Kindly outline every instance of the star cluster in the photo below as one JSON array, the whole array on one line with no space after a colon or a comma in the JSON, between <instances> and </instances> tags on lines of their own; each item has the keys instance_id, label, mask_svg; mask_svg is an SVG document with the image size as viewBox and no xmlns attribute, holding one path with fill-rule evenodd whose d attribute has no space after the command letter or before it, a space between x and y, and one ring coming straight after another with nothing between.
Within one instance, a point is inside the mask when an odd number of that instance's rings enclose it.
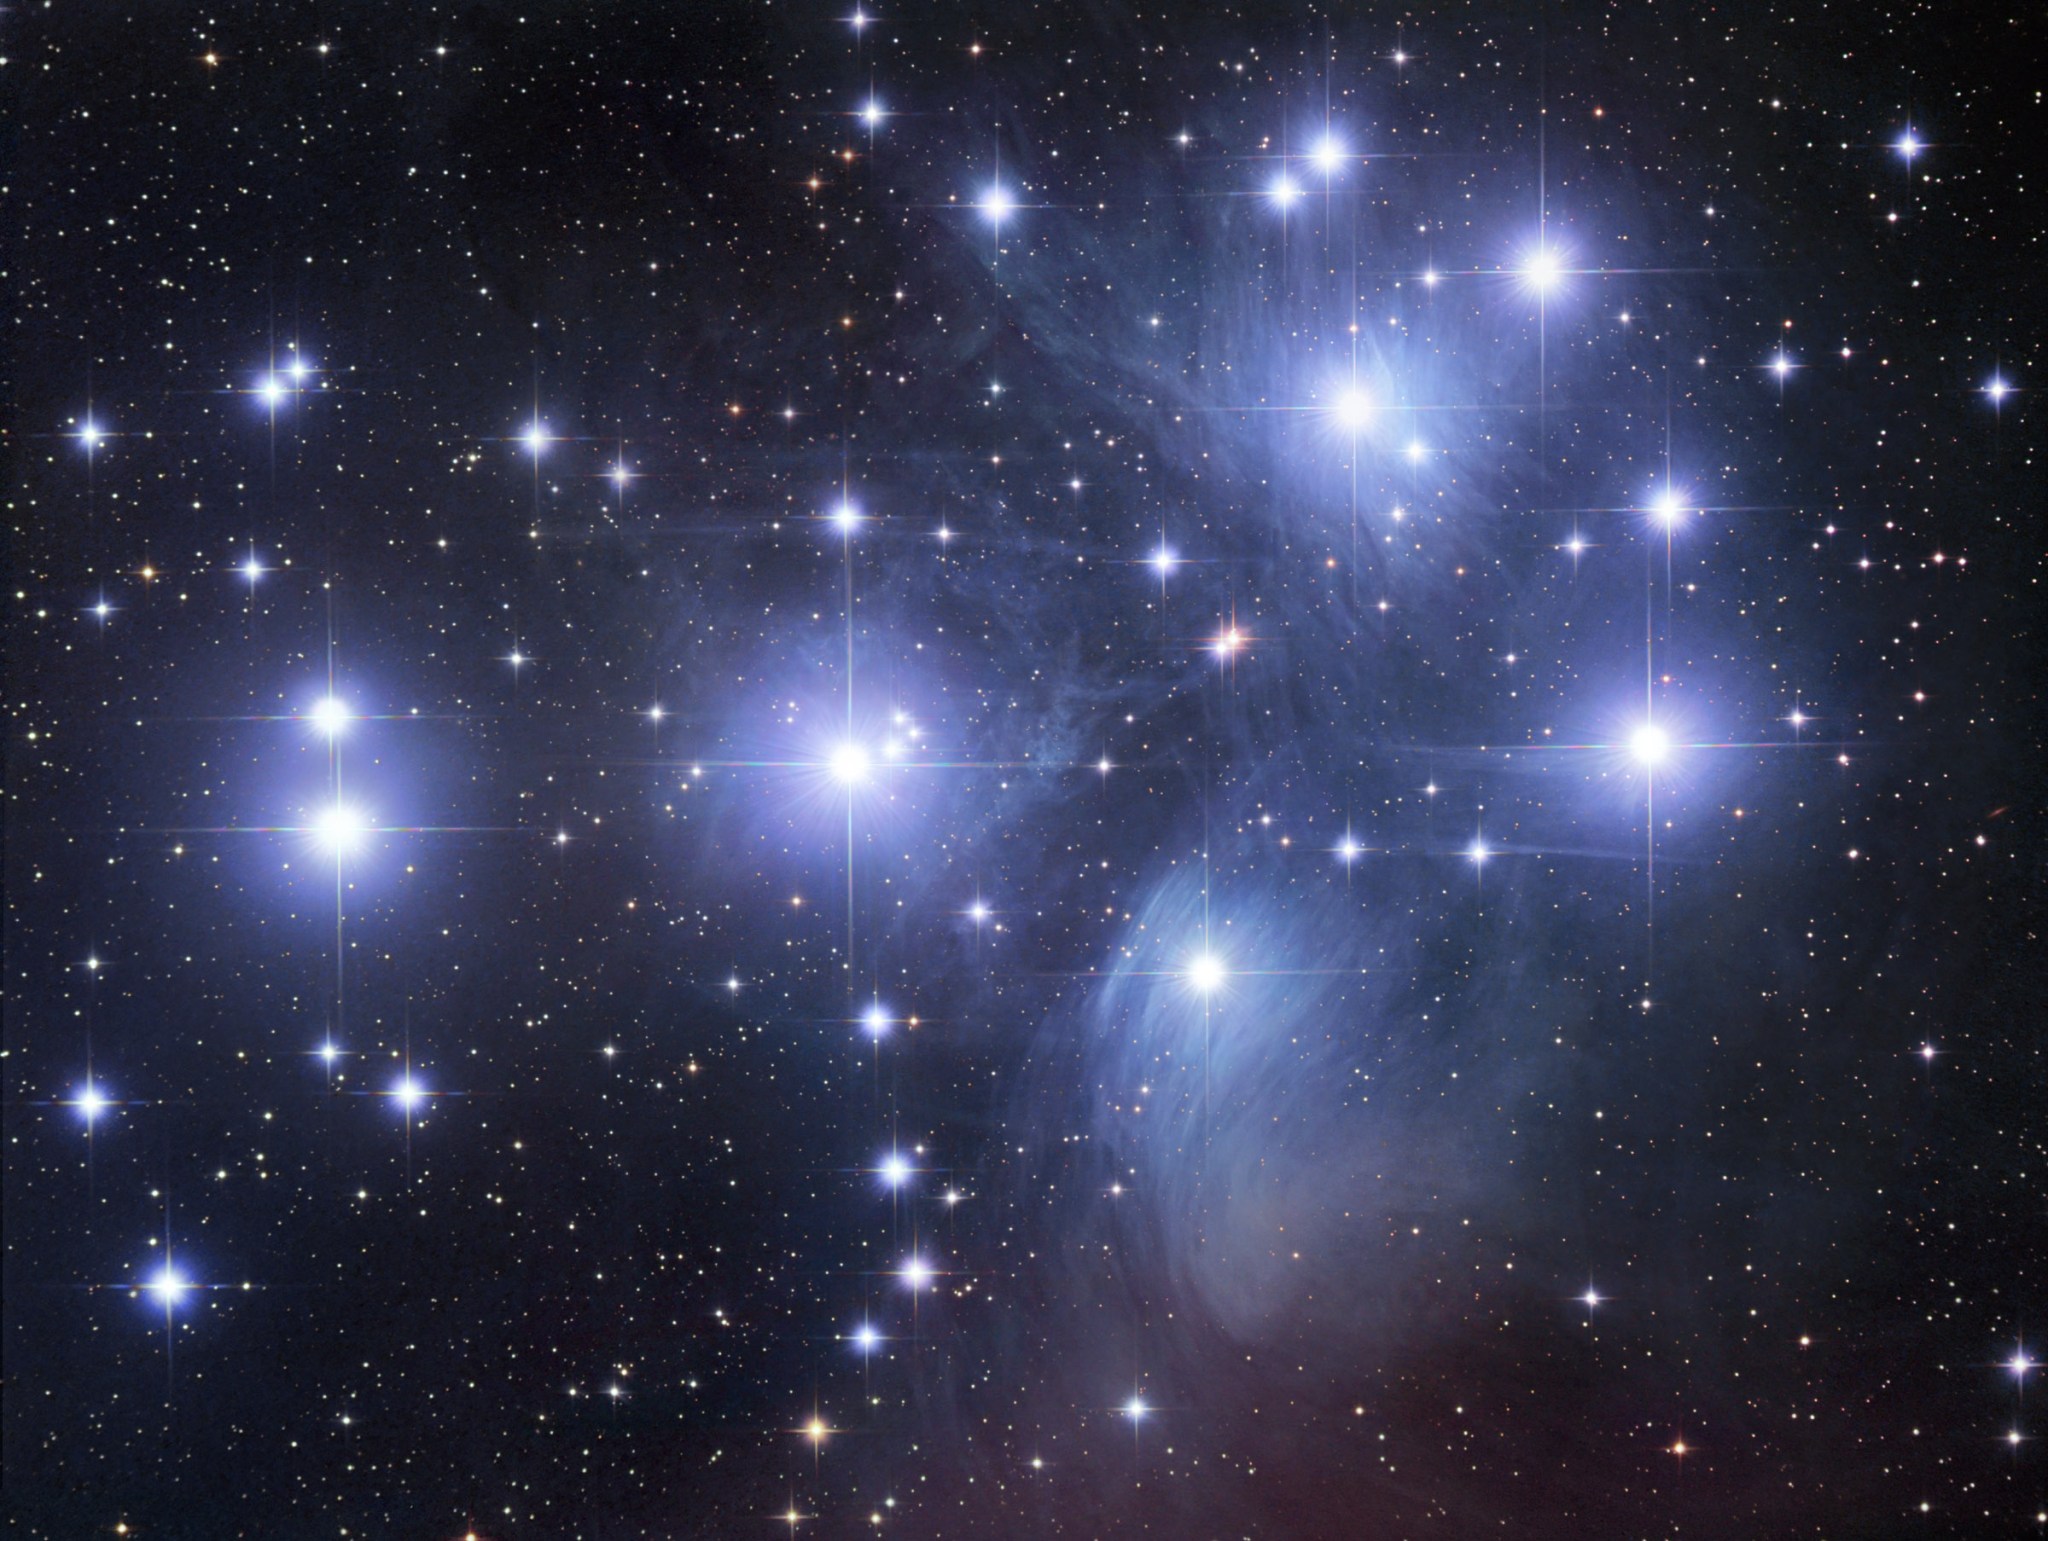
<instances>
[{"instance_id":1,"label":"star cluster","mask_svg":"<svg viewBox=\"0 0 2048 1541\"><path fill-rule=\"evenodd\" d=\"M21 102L10 588L6 1264L8 1502L25 1535L1719 1535L2003 1535L2042 1525L2037 867L2039 225L2025 181L2036 94L1981 66L2023 42L2002 12L1865 17L1498 5L1391 14L1029 6L1013 11L538 5L23 17L0 64Z\"/></svg>"}]
</instances>

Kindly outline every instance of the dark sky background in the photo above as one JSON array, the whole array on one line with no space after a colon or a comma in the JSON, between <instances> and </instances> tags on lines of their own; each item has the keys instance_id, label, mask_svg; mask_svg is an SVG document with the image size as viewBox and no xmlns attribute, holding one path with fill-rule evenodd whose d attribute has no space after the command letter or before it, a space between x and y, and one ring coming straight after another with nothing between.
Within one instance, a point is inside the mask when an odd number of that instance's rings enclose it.
<instances>
[{"instance_id":1,"label":"dark sky background","mask_svg":"<svg viewBox=\"0 0 2048 1541\"><path fill-rule=\"evenodd\" d=\"M2048 1510L2040 966L2040 97L2025 6L931 7L536 4L21 6L5 16L9 345L6 893L5 1506L29 1537L1905 1536L2037 1533Z\"/></svg>"}]
</instances>

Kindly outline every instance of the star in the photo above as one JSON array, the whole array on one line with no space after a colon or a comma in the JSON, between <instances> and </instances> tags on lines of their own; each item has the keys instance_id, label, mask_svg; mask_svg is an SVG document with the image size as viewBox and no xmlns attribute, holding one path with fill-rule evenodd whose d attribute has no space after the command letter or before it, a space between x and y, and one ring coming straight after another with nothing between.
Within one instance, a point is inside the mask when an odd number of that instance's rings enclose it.
<instances>
[{"instance_id":1,"label":"star","mask_svg":"<svg viewBox=\"0 0 2048 1541\"><path fill-rule=\"evenodd\" d=\"M1369 426L1375 416L1375 405L1370 394L1354 385L1341 391L1333 402L1331 411L1338 425L1348 433L1357 434Z\"/></svg>"},{"instance_id":2,"label":"star","mask_svg":"<svg viewBox=\"0 0 2048 1541\"><path fill-rule=\"evenodd\" d=\"M985 218L993 225L998 226L1016 210L1016 204L1013 196L1001 183L992 184L984 191L979 206Z\"/></svg>"},{"instance_id":3,"label":"star","mask_svg":"<svg viewBox=\"0 0 2048 1541\"><path fill-rule=\"evenodd\" d=\"M307 714L316 728L331 738L343 732L353 716L345 703L331 694L316 702Z\"/></svg>"},{"instance_id":4,"label":"star","mask_svg":"<svg viewBox=\"0 0 2048 1541\"><path fill-rule=\"evenodd\" d=\"M1227 978L1227 971L1222 961L1212 953L1204 952L1193 957L1186 970L1186 978L1191 986L1204 995L1210 994L1221 988Z\"/></svg>"},{"instance_id":5,"label":"star","mask_svg":"<svg viewBox=\"0 0 2048 1541\"><path fill-rule=\"evenodd\" d=\"M1671 747L1668 735L1663 728L1653 723L1644 723L1631 734L1629 745L1632 756L1643 765L1653 767L1661 763L1667 756Z\"/></svg>"},{"instance_id":6,"label":"star","mask_svg":"<svg viewBox=\"0 0 2048 1541\"><path fill-rule=\"evenodd\" d=\"M1546 244L1539 244L1526 258L1520 270L1523 281L1539 294L1546 294L1558 285L1563 275L1561 260L1557 251Z\"/></svg>"},{"instance_id":7,"label":"star","mask_svg":"<svg viewBox=\"0 0 2048 1541\"><path fill-rule=\"evenodd\" d=\"M903 1187L912 1177L913 1169L907 1159L897 1152L892 1152L883 1158L877 1170L885 1186L894 1189Z\"/></svg>"},{"instance_id":8,"label":"star","mask_svg":"<svg viewBox=\"0 0 2048 1541\"><path fill-rule=\"evenodd\" d=\"M367 832L367 824L359 810L345 804L335 804L321 811L314 820L313 833L318 844L338 855L355 850L362 844Z\"/></svg>"},{"instance_id":9,"label":"star","mask_svg":"<svg viewBox=\"0 0 2048 1541\"><path fill-rule=\"evenodd\" d=\"M144 1288L156 1297L168 1310L192 1288L191 1283L168 1262L145 1281Z\"/></svg>"}]
</instances>

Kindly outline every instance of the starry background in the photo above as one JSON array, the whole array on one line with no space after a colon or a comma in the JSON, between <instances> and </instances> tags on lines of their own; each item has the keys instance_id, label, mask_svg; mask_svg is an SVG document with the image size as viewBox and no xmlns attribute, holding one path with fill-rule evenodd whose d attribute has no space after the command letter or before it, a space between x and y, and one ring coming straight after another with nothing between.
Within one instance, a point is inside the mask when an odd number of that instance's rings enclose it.
<instances>
[{"instance_id":1,"label":"starry background","mask_svg":"<svg viewBox=\"0 0 2048 1541\"><path fill-rule=\"evenodd\" d=\"M2008 71L2042 46L2020 7L1556 6L905 9L529 4L18 9L5 23L11 91L5 1331L7 1514L29 1536L1989 1535L2041 1526L2039 865L2038 90Z\"/></svg>"}]
</instances>

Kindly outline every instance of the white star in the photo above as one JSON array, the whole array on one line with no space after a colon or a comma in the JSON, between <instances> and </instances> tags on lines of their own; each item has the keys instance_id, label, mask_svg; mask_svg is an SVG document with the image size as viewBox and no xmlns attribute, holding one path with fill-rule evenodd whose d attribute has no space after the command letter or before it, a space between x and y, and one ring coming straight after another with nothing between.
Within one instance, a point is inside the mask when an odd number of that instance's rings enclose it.
<instances>
[{"instance_id":1,"label":"white star","mask_svg":"<svg viewBox=\"0 0 2048 1541\"><path fill-rule=\"evenodd\" d=\"M353 716L344 702L330 695L316 702L308 714L315 726L329 737L333 737L344 730Z\"/></svg>"},{"instance_id":2,"label":"white star","mask_svg":"<svg viewBox=\"0 0 2048 1541\"><path fill-rule=\"evenodd\" d=\"M368 828L360 812L346 805L337 804L323 810L317 817L313 829L316 840L322 846L338 855L356 849L361 843Z\"/></svg>"}]
</instances>

